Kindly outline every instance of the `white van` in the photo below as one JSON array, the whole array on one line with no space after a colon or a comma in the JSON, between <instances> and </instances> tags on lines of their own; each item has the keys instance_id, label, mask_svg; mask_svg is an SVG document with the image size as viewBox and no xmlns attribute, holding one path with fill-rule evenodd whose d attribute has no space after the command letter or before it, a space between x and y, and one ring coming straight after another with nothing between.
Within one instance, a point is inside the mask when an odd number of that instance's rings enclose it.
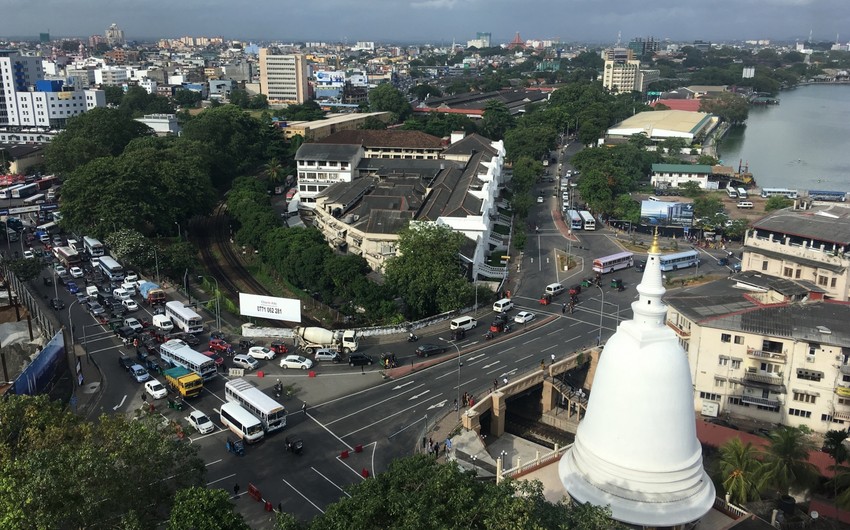
<instances>
[{"instance_id":1,"label":"white van","mask_svg":"<svg viewBox=\"0 0 850 530\"><path fill-rule=\"evenodd\" d=\"M470 330L476 327L478 323L476 319L468 316L464 316L453 319L450 324L450 330L462 329L466 331Z\"/></svg>"},{"instance_id":2,"label":"white van","mask_svg":"<svg viewBox=\"0 0 850 530\"><path fill-rule=\"evenodd\" d=\"M545 289L545 293L554 296L559 294L565 290L564 286L559 283L553 283L548 285L547 285Z\"/></svg>"},{"instance_id":3,"label":"white van","mask_svg":"<svg viewBox=\"0 0 850 530\"><path fill-rule=\"evenodd\" d=\"M125 280L121 285L121 288L125 290L131 296L135 295L136 293L136 283L134 282L129 282Z\"/></svg>"},{"instance_id":4,"label":"white van","mask_svg":"<svg viewBox=\"0 0 850 530\"><path fill-rule=\"evenodd\" d=\"M493 304L493 311L498 313L507 312L511 310L514 306L512 299L504 298L499 300Z\"/></svg>"},{"instance_id":5,"label":"white van","mask_svg":"<svg viewBox=\"0 0 850 530\"><path fill-rule=\"evenodd\" d=\"M752 209L754 206L752 202L748 201L741 201L737 203L737 207L739 208L746 209Z\"/></svg>"},{"instance_id":6,"label":"white van","mask_svg":"<svg viewBox=\"0 0 850 530\"><path fill-rule=\"evenodd\" d=\"M126 290L122 288L117 288L113 290L113 297L117 300L122 301L131 299L130 293Z\"/></svg>"},{"instance_id":7,"label":"white van","mask_svg":"<svg viewBox=\"0 0 850 530\"><path fill-rule=\"evenodd\" d=\"M165 315L153 315L152 322L155 327L163 331L170 332L173 328L173 324L169 317Z\"/></svg>"},{"instance_id":8,"label":"white van","mask_svg":"<svg viewBox=\"0 0 850 530\"><path fill-rule=\"evenodd\" d=\"M94 285L88 285L90 286L86 286L86 294L91 298L96 298L98 293L98 287Z\"/></svg>"}]
</instances>

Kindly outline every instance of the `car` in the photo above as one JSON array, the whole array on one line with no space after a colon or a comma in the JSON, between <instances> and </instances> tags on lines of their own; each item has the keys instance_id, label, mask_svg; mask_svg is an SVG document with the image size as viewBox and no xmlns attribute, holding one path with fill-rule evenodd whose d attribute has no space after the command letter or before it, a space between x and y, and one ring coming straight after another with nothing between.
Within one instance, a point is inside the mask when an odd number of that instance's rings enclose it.
<instances>
[{"instance_id":1,"label":"car","mask_svg":"<svg viewBox=\"0 0 850 530\"><path fill-rule=\"evenodd\" d=\"M128 311L135 311L139 309L139 307L137 303L133 300L131 299L127 299L129 300L123 300L122 302L122 306Z\"/></svg>"},{"instance_id":2,"label":"car","mask_svg":"<svg viewBox=\"0 0 850 530\"><path fill-rule=\"evenodd\" d=\"M167 336L169 340L173 339L177 339L182 340L191 346L196 346L200 343L200 339L195 335L189 333L181 332L176 332L178 333L173 333Z\"/></svg>"},{"instance_id":3,"label":"car","mask_svg":"<svg viewBox=\"0 0 850 530\"><path fill-rule=\"evenodd\" d=\"M728 266L729 263L728 258L722 257L724 258L719 258L717 261L717 265L720 266Z\"/></svg>"},{"instance_id":4,"label":"car","mask_svg":"<svg viewBox=\"0 0 850 530\"><path fill-rule=\"evenodd\" d=\"M137 274L133 271L127 271L124 278L124 282L134 282L138 281L139 278Z\"/></svg>"},{"instance_id":5,"label":"car","mask_svg":"<svg viewBox=\"0 0 850 530\"><path fill-rule=\"evenodd\" d=\"M53 298L50 303L51 307L56 310L60 310L64 308L65 306L64 302L61 299L57 298Z\"/></svg>"},{"instance_id":6,"label":"car","mask_svg":"<svg viewBox=\"0 0 850 530\"><path fill-rule=\"evenodd\" d=\"M642 272L645 270L646 262L642 260L637 260L639 261L636 261L634 266L636 271L638 272Z\"/></svg>"},{"instance_id":7,"label":"car","mask_svg":"<svg viewBox=\"0 0 850 530\"><path fill-rule=\"evenodd\" d=\"M67 269L61 264L55 264L53 268L56 274L62 274L67 272Z\"/></svg>"},{"instance_id":8,"label":"car","mask_svg":"<svg viewBox=\"0 0 850 530\"><path fill-rule=\"evenodd\" d=\"M342 361L342 357L338 351L332 349L326 348L320 348L315 351L314 356L314 360L317 362L330 362L337 363Z\"/></svg>"},{"instance_id":9,"label":"car","mask_svg":"<svg viewBox=\"0 0 850 530\"><path fill-rule=\"evenodd\" d=\"M34 259L34 255L33 251L29 250L25 250L23 253L23 258L26 259Z\"/></svg>"},{"instance_id":10,"label":"car","mask_svg":"<svg viewBox=\"0 0 850 530\"><path fill-rule=\"evenodd\" d=\"M119 365L128 372L131 367L137 364L132 358L124 355L119 355Z\"/></svg>"},{"instance_id":11,"label":"car","mask_svg":"<svg viewBox=\"0 0 850 530\"><path fill-rule=\"evenodd\" d=\"M280 360L280 367L285 369L290 368L297 368L305 370L313 367L313 361L305 357L298 355L288 355Z\"/></svg>"},{"instance_id":12,"label":"car","mask_svg":"<svg viewBox=\"0 0 850 530\"><path fill-rule=\"evenodd\" d=\"M140 323L138 319L130 317L124 320L124 326L129 327L135 331L140 331L144 329L144 326Z\"/></svg>"},{"instance_id":13,"label":"car","mask_svg":"<svg viewBox=\"0 0 850 530\"><path fill-rule=\"evenodd\" d=\"M227 352L228 350L232 350L232 346L224 340L216 338L212 338L209 342L208 347L209 350L219 352Z\"/></svg>"},{"instance_id":14,"label":"car","mask_svg":"<svg viewBox=\"0 0 850 530\"><path fill-rule=\"evenodd\" d=\"M65 285L70 281L72 281L72 277L67 272L63 272L58 274L57 275L57 282L61 285Z\"/></svg>"},{"instance_id":15,"label":"car","mask_svg":"<svg viewBox=\"0 0 850 530\"><path fill-rule=\"evenodd\" d=\"M351 353L348 357L348 363L350 366L354 366L369 365L373 364L373 360L371 356L363 353Z\"/></svg>"},{"instance_id":16,"label":"car","mask_svg":"<svg viewBox=\"0 0 850 530\"><path fill-rule=\"evenodd\" d=\"M537 198L537 203L543 203L544 201L544 197L541 195L540 194Z\"/></svg>"},{"instance_id":17,"label":"car","mask_svg":"<svg viewBox=\"0 0 850 530\"><path fill-rule=\"evenodd\" d=\"M76 282L72 281L67 281L66 286L67 290L72 294L74 294L80 291L78 286L77 286Z\"/></svg>"},{"instance_id":18,"label":"car","mask_svg":"<svg viewBox=\"0 0 850 530\"><path fill-rule=\"evenodd\" d=\"M74 278L80 278L84 276L84 274L83 270L79 267L70 267L69 274Z\"/></svg>"},{"instance_id":19,"label":"car","mask_svg":"<svg viewBox=\"0 0 850 530\"><path fill-rule=\"evenodd\" d=\"M259 366L259 362L255 359L245 354L238 354L233 357L232 364L237 367L240 367L246 370L256 370Z\"/></svg>"},{"instance_id":20,"label":"car","mask_svg":"<svg viewBox=\"0 0 850 530\"><path fill-rule=\"evenodd\" d=\"M89 298L87 294L81 291L77 291L79 292L75 293L76 301L82 305L83 304L87 302Z\"/></svg>"},{"instance_id":21,"label":"car","mask_svg":"<svg viewBox=\"0 0 850 530\"><path fill-rule=\"evenodd\" d=\"M224 364L224 358L214 352L208 350L203 352L202 353L213 360L216 366L220 366Z\"/></svg>"},{"instance_id":22,"label":"car","mask_svg":"<svg viewBox=\"0 0 850 530\"><path fill-rule=\"evenodd\" d=\"M58 247L63 245L63 240L61 236L56 235L52 238L52 242L54 247Z\"/></svg>"},{"instance_id":23,"label":"car","mask_svg":"<svg viewBox=\"0 0 850 530\"><path fill-rule=\"evenodd\" d=\"M276 352L267 347L261 346L253 346L248 349L248 355L257 359L263 359L270 360L275 358Z\"/></svg>"},{"instance_id":24,"label":"car","mask_svg":"<svg viewBox=\"0 0 850 530\"><path fill-rule=\"evenodd\" d=\"M532 321L535 317L534 313L527 311L520 311L514 318L515 323L523 324Z\"/></svg>"},{"instance_id":25,"label":"car","mask_svg":"<svg viewBox=\"0 0 850 530\"><path fill-rule=\"evenodd\" d=\"M422 357L428 357L431 355L436 355L444 353L447 349L446 347L434 344L423 344L416 348L416 355Z\"/></svg>"},{"instance_id":26,"label":"car","mask_svg":"<svg viewBox=\"0 0 850 530\"><path fill-rule=\"evenodd\" d=\"M198 410L193 410L185 419L187 423L197 430L199 434L207 434L211 432L215 429L215 425L211 421L204 413Z\"/></svg>"},{"instance_id":27,"label":"car","mask_svg":"<svg viewBox=\"0 0 850 530\"><path fill-rule=\"evenodd\" d=\"M105 310L98 302L90 301L89 304L89 311L92 315L97 316L105 314Z\"/></svg>"},{"instance_id":28,"label":"car","mask_svg":"<svg viewBox=\"0 0 850 530\"><path fill-rule=\"evenodd\" d=\"M732 270L735 272L740 272L741 270L741 263L739 262L737 262L732 265Z\"/></svg>"},{"instance_id":29,"label":"car","mask_svg":"<svg viewBox=\"0 0 850 530\"><path fill-rule=\"evenodd\" d=\"M161 399L167 397L167 390L159 381L155 380L150 380L145 383L145 392L149 395L154 399Z\"/></svg>"}]
</instances>

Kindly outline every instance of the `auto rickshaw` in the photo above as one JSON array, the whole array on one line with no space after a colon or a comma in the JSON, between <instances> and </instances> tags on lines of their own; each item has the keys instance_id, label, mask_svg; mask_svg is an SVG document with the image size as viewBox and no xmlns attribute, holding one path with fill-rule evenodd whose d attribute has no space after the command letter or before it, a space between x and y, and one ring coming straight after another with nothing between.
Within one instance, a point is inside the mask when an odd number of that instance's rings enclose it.
<instances>
[{"instance_id":1,"label":"auto rickshaw","mask_svg":"<svg viewBox=\"0 0 850 530\"><path fill-rule=\"evenodd\" d=\"M540 305L547 305L551 304L552 300L552 295L548 293L544 293L539 300Z\"/></svg>"},{"instance_id":2,"label":"auto rickshaw","mask_svg":"<svg viewBox=\"0 0 850 530\"><path fill-rule=\"evenodd\" d=\"M576 296L581 292L582 285L586 287L590 285L584 285L584 282L581 285L577 284L572 286L569 290L569 294L571 297ZM584 281L589 281L590 280L586 280Z\"/></svg>"},{"instance_id":3,"label":"auto rickshaw","mask_svg":"<svg viewBox=\"0 0 850 530\"><path fill-rule=\"evenodd\" d=\"M226 443L226 447L227 451L232 453L238 456L244 456L245 452L244 448L244 444L242 440L238 439L227 438Z\"/></svg>"},{"instance_id":4,"label":"auto rickshaw","mask_svg":"<svg viewBox=\"0 0 850 530\"><path fill-rule=\"evenodd\" d=\"M463 328L458 328L451 331L452 340L455 341L461 340L465 338L466 332Z\"/></svg>"},{"instance_id":5,"label":"auto rickshaw","mask_svg":"<svg viewBox=\"0 0 850 530\"><path fill-rule=\"evenodd\" d=\"M273 351L278 355L282 355L288 353L288 349L285 343L279 341L275 341L271 343L269 348Z\"/></svg>"},{"instance_id":6,"label":"auto rickshaw","mask_svg":"<svg viewBox=\"0 0 850 530\"><path fill-rule=\"evenodd\" d=\"M284 441L285 441L285 446L287 451L300 455L303 449L303 439L297 438L287 436Z\"/></svg>"},{"instance_id":7,"label":"auto rickshaw","mask_svg":"<svg viewBox=\"0 0 850 530\"><path fill-rule=\"evenodd\" d=\"M610 287L613 288L617 289L619 291L623 291L624 289L623 283L621 279L612 279L610 283Z\"/></svg>"}]
</instances>

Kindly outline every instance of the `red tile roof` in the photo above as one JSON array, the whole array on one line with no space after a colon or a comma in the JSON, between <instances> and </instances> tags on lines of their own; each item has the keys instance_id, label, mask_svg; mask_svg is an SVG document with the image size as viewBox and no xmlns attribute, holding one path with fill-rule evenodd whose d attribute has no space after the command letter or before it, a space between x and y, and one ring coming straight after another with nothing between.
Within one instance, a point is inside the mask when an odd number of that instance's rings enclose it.
<instances>
[{"instance_id":1,"label":"red tile roof","mask_svg":"<svg viewBox=\"0 0 850 530\"><path fill-rule=\"evenodd\" d=\"M650 104L653 108L658 104L664 104L672 110L677 110L695 112L699 111L701 100L695 99L659 99Z\"/></svg>"}]
</instances>

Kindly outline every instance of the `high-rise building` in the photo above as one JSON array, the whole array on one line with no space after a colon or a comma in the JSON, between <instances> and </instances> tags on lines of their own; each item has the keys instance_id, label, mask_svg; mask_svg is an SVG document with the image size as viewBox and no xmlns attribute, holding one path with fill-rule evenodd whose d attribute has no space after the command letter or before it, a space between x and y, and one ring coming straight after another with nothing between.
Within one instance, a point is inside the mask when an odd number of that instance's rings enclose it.
<instances>
[{"instance_id":1,"label":"high-rise building","mask_svg":"<svg viewBox=\"0 0 850 530\"><path fill-rule=\"evenodd\" d=\"M631 92L635 90L640 90L640 60L634 59L634 52L628 48L615 48L602 51L602 56L604 60L603 82L603 86L610 91L616 93Z\"/></svg>"},{"instance_id":2,"label":"high-rise building","mask_svg":"<svg viewBox=\"0 0 850 530\"><path fill-rule=\"evenodd\" d=\"M491 33L487 32L477 32L475 39L467 41L467 47L474 47L479 49L488 48L491 46Z\"/></svg>"},{"instance_id":3,"label":"high-rise building","mask_svg":"<svg viewBox=\"0 0 850 530\"><path fill-rule=\"evenodd\" d=\"M39 80L43 78L44 74L41 57L23 56L16 51L10 50L0 50L0 126L5 126L17 123L19 112L16 94L20 92L25 92Z\"/></svg>"},{"instance_id":4,"label":"high-rise building","mask_svg":"<svg viewBox=\"0 0 850 530\"><path fill-rule=\"evenodd\" d=\"M304 104L309 98L308 85L307 62L305 56L301 54L277 54L275 49L261 48L259 54L260 83L261 93L266 95L270 104Z\"/></svg>"},{"instance_id":5,"label":"high-rise building","mask_svg":"<svg viewBox=\"0 0 850 530\"><path fill-rule=\"evenodd\" d=\"M629 43L628 48L632 50L635 56L640 57L646 54L651 54L660 51L660 42L651 36L646 39L639 37L632 39Z\"/></svg>"},{"instance_id":6,"label":"high-rise building","mask_svg":"<svg viewBox=\"0 0 850 530\"><path fill-rule=\"evenodd\" d=\"M649 250L643 277L637 288L638 298L632 305L634 319L623 321L604 347L595 375L585 417L578 427L574 444L564 455L559 464L559 475L569 495L578 502L610 507L613 519L639 527L680 527L699 520L713 507L716 491L702 464L702 449L696 433L692 383L687 355L674 332L666 323L667 307L662 299L666 291L663 285L657 234Z\"/></svg>"},{"instance_id":7,"label":"high-rise building","mask_svg":"<svg viewBox=\"0 0 850 530\"><path fill-rule=\"evenodd\" d=\"M111 46L120 46L125 44L125 39L123 30L119 28L117 24L113 23L105 30L104 36L107 43Z\"/></svg>"}]
</instances>

